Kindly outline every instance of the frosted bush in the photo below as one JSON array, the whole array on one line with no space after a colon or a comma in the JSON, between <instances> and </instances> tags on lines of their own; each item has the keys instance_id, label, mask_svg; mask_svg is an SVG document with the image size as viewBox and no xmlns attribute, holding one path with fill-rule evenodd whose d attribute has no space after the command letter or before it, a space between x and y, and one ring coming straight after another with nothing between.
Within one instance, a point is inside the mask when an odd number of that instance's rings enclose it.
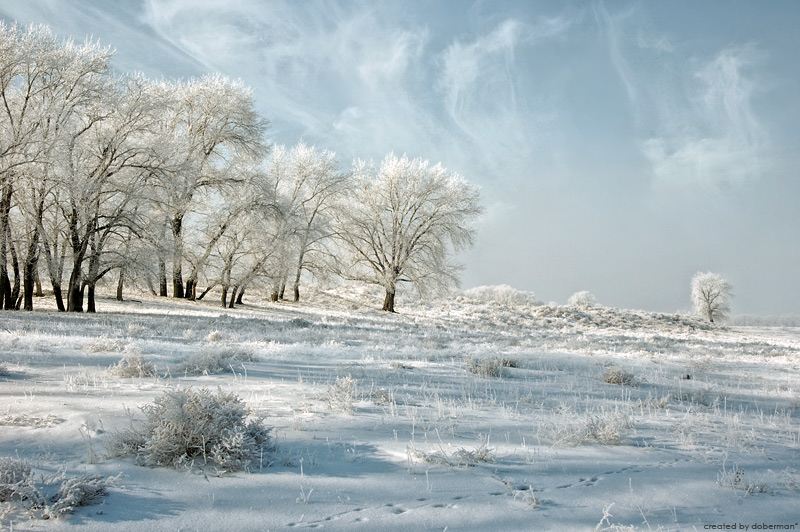
<instances>
[{"instance_id":1,"label":"frosted bush","mask_svg":"<svg viewBox=\"0 0 800 532\"><path fill-rule=\"evenodd\" d=\"M730 488L736 491L742 491L749 494L768 493L772 491L769 485L764 481L755 482L745 475L744 470L740 467L735 465L732 470L728 470L723 463L722 472L718 474L717 481L718 486L726 488Z\"/></svg>"},{"instance_id":2,"label":"frosted bush","mask_svg":"<svg viewBox=\"0 0 800 532\"><path fill-rule=\"evenodd\" d=\"M6 504L9 510L20 510L32 518L48 519L61 517L73 513L76 508L96 503L108 493L108 487L117 479L85 474L75 477L68 477L65 472L51 478L40 476L38 483L29 461L12 458L0 458L0 502Z\"/></svg>"},{"instance_id":3,"label":"frosted bush","mask_svg":"<svg viewBox=\"0 0 800 532\"><path fill-rule=\"evenodd\" d=\"M221 391L214 393L205 388L196 390L191 389L171 391L156 399L153 404L142 407L146 420L143 426L118 433L109 444L109 452L115 456L135 456L140 464L151 467L159 466L190 467L196 464L214 466L218 473L239 470L249 470L257 460L263 466L263 458L274 450L269 433L270 429L264 427L260 419L247 421L249 411L237 396Z\"/></svg>"},{"instance_id":4,"label":"frosted bush","mask_svg":"<svg viewBox=\"0 0 800 532\"><path fill-rule=\"evenodd\" d=\"M156 375L156 368L152 363L144 359L139 351L135 349L126 349L126 353L118 363L109 367L109 373L113 376L122 378L133 377L143 378L146 377L152 377Z\"/></svg>"},{"instance_id":5,"label":"frosted bush","mask_svg":"<svg viewBox=\"0 0 800 532\"><path fill-rule=\"evenodd\" d=\"M476 287L466 290L463 294L464 298L475 302L486 303L495 303L505 307L534 306L542 305L535 297L534 292L527 292L518 290L508 285L494 285L492 286L482 286Z\"/></svg>"},{"instance_id":6,"label":"frosted bush","mask_svg":"<svg viewBox=\"0 0 800 532\"><path fill-rule=\"evenodd\" d=\"M599 306L597 300L590 292L586 291L579 291L574 294L569 298L567 302L568 306L584 308L588 308L595 307Z\"/></svg>"},{"instance_id":7,"label":"frosted bush","mask_svg":"<svg viewBox=\"0 0 800 532\"><path fill-rule=\"evenodd\" d=\"M604 382L611 384L636 387L640 384L633 374L621 368L613 366L606 369L603 376Z\"/></svg>"},{"instance_id":8,"label":"frosted bush","mask_svg":"<svg viewBox=\"0 0 800 532\"><path fill-rule=\"evenodd\" d=\"M357 381L349 375L344 377L337 377L335 383L328 386L322 396L322 399L327 402L329 409L342 410L344 413L351 414L355 408L353 404L357 396L356 389Z\"/></svg>"},{"instance_id":9,"label":"frosted bush","mask_svg":"<svg viewBox=\"0 0 800 532\"><path fill-rule=\"evenodd\" d=\"M0 364L0 376L8 376L11 374L5 365L6 364L1 363Z\"/></svg>"},{"instance_id":10,"label":"frosted bush","mask_svg":"<svg viewBox=\"0 0 800 532\"><path fill-rule=\"evenodd\" d=\"M179 368L180 373L195 375L208 375L226 372L233 372L235 367L241 367L242 362L254 362L258 360L252 352L238 349L221 349L216 351L204 350L198 352L186 359Z\"/></svg>"},{"instance_id":11,"label":"frosted bush","mask_svg":"<svg viewBox=\"0 0 800 532\"><path fill-rule=\"evenodd\" d=\"M427 452L419 451L412 443L406 449L409 460L419 459L432 464L465 467L472 467L480 463L494 463L496 459L495 454L495 449L489 446L487 442L483 441L479 446L472 450L460 448L448 456L441 447L439 451Z\"/></svg>"},{"instance_id":12,"label":"frosted bush","mask_svg":"<svg viewBox=\"0 0 800 532\"><path fill-rule=\"evenodd\" d=\"M123 346L120 340L116 338L111 338L107 336L101 336L96 338L92 341L87 343L85 347L92 353L111 352L118 352L123 350Z\"/></svg>"},{"instance_id":13,"label":"frosted bush","mask_svg":"<svg viewBox=\"0 0 800 532\"><path fill-rule=\"evenodd\" d=\"M516 362L505 358L494 357L487 359L473 358L468 361L469 371L474 374L486 377L501 377L503 372L503 368L513 368L517 366Z\"/></svg>"},{"instance_id":14,"label":"frosted bush","mask_svg":"<svg viewBox=\"0 0 800 532\"><path fill-rule=\"evenodd\" d=\"M577 414L567 407L562 407L556 413L555 417L539 424L537 435L541 440L550 442L554 445L562 445L575 446L591 442L596 442L605 445L619 445L626 431L633 427L633 420L629 414L618 410L599 409Z\"/></svg>"},{"instance_id":15,"label":"frosted bush","mask_svg":"<svg viewBox=\"0 0 800 532\"><path fill-rule=\"evenodd\" d=\"M87 474L77 477L64 477L61 482L57 493L50 498L50 504L47 509L48 517L59 517L73 512L75 508L95 504L108 494L107 488L116 479Z\"/></svg>"},{"instance_id":16,"label":"frosted bush","mask_svg":"<svg viewBox=\"0 0 800 532\"><path fill-rule=\"evenodd\" d=\"M130 323L127 327L126 332L129 337L140 337L146 335L150 331L145 325L138 323Z\"/></svg>"}]
</instances>

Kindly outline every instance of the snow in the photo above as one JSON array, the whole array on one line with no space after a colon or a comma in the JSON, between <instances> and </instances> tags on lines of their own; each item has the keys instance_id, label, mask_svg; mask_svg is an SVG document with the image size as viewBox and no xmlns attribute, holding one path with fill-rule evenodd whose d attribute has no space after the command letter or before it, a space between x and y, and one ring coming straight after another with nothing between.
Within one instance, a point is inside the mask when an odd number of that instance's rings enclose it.
<instances>
[{"instance_id":1,"label":"snow","mask_svg":"<svg viewBox=\"0 0 800 532\"><path fill-rule=\"evenodd\" d=\"M0 377L0 456L28 460L39 474L118 476L101 503L78 508L73 515L54 520L31 520L5 502L0 507L0 526L10 530L341 530L666 530L708 530L721 525L781 525L798 531L800 490L800 329L789 327L711 327L696 318L615 309L517 305L460 298L430 303L398 300L398 315L372 310L383 301L379 293L312 290L301 304L256 302L235 309L136 295L140 301L119 302L100 297L96 315L71 315L48 310L4 313L0 334L0 363L7 373ZM140 467L133 458L110 458L105 446L115 433L145 419L141 409L168 390L202 387L236 393L270 428L278 450L253 464L252 471L220 475L198 463L189 469ZM157 377L117 377L110 368L132 353L155 365ZM210 374L188 370L187 362L217 355L227 361L226 371ZM603 382L610 367L633 375L635 387ZM485 376L485 365L495 364L500 376Z\"/></svg>"}]
</instances>

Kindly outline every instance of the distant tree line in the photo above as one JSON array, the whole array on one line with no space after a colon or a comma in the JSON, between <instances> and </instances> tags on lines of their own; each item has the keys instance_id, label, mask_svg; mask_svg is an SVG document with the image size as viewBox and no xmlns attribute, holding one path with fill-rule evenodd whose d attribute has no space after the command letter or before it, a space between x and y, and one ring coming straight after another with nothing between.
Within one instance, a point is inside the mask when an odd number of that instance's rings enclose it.
<instances>
[{"instance_id":1,"label":"distant tree line","mask_svg":"<svg viewBox=\"0 0 800 532\"><path fill-rule=\"evenodd\" d=\"M393 311L396 288L406 282L424 294L456 285L459 268L452 260L452 252L472 244L474 222L480 211L478 189L456 174L422 160L389 155L377 166L357 160L350 171L343 171L335 153L300 143L294 146L269 146L264 137L269 122L257 114L251 89L217 75L183 81L152 81L140 75L118 74L111 70L112 50L90 41L80 44L56 39L47 27L21 28L0 23L0 308L33 310L34 296L43 295L42 282L49 285L59 311L95 312L95 288L101 279L115 279L120 300L126 284L135 283L159 295L196 300L216 289L222 305L233 307L248 289L266 290L272 299L299 298L302 279L337 277L379 285L385 289L384 310Z\"/></svg>"}]
</instances>

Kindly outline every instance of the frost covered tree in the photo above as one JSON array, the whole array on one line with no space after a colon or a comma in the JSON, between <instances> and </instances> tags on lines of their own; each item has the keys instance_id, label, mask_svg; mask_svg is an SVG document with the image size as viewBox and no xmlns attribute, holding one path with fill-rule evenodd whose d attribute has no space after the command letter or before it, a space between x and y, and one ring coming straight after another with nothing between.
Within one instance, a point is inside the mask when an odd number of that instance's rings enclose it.
<instances>
[{"instance_id":1,"label":"frost covered tree","mask_svg":"<svg viewBox=\"0 0 800 532\"><path fill-rule=\"evenodd\" d=\"M0 301L9 302L7 263L7 250L12 255L15 273L15 285L19 285L18 256L16 246L21 243L25 281L25 309L31 309L34 279L38 274L39 243L42 231L41 220L52 201L54 186L52 169L70 141L69 125L77 123L87 129L103 117L94 112L96 99L101 95L109 73L110 50L92 42L81 45L57 40L45 26L32 26L25 30L0 24L0 99L3 103L0 113L0 244ZM21 214L20 232L21 242L13 242L10 211L16 206Z\"/></svg>"},{"instance_id":2,"label":"frost covered tree","mask_svg":"<svg viewBox=\"0 0 800 532\"><path fill-rule=\"evenodd\" d=\"M218 76L209 76L187 83L164 83L162 89L169 101L162 115L161 128L164 140L160 146L168 168L161 175L158 188L161 195L162 207L172 233L173 243L172 271L173 297L195 297L195 286L185 286L183 276L185 232L185 219L201 194L207 194L229 182L232 176L227 173L228 162L236 157L261 157L267 148L263 136L268 123L255 112L252 91L241 84Z\"/></svg>"},{"instance_id":3,"label":"frost covered tree","mask_svg":"<svg viewBox=\"0 0 800 532\"><path fill-rule=\"evenodd\" d=\"M570 306L585 308L595 307L599 306L595 297L595 296L588 291L580 291L573 294L568 300L567 304Z\"/></svg>"},{"instance_id":4,"label":"frost covered tree","mask_svg":"<svg viewBox=\"0 0 800 532\"><path fill-rule=\"evenodd\" d=\"M284 250L284 262L279 269L277 295L281 296L286 284L290 283L294 301L299 301L301 276L305 270L314 273L325 269L324 258L331 252L325 247L333 233L330 211L335 205L335 200L346 191L349 183L349 175L340 171L336 154L327 150L320 150L301 142L290 149L280 146L275 149L272 174L276 181L275 195L277 199L283 226L285 246Z\"/></svg>"},{"instance_id":5,"label":"frost covered tree","mask_svg":"<svg viewBox=\"0 0 800 532\"><path fill-rule=\"evenodd\" d=\"M712 323L717 320L726 318L729 307L729 301L732 296L732 287L730 283L717 274L710 272L699 272L692 277L691 286L691 294L694 310L696 314L706 317Z\"/></svg>"},{"instance_id":6,"label":"frost covered tree","mask_svg":"<svg viewBox=\"0 0 800 532\"><path fill-rule=\"evenodd\" d=\"M439 164L431 166L427 160L400 157L390 154L383 161L378 170L360 160L355 162L352 200L335 212L338 219L338 239L349 256L345 260L341 273L346 278L382 286L385 290L383 310L394 312L396 291L399 283L409 283L421 294L457 286L459 266L452 261L452 252L471 245L474 233L472 224L481 212L478 189L459 175L447 170Z\"/></svg>"}]
</instances>

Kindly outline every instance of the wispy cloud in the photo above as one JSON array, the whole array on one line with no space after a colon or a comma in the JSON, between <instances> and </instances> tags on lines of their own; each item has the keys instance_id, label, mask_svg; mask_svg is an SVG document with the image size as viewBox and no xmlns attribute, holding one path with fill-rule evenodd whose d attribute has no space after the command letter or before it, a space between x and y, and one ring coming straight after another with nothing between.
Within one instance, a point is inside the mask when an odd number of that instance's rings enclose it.
<instances>
[{"instance_id":1,"label":"wispy cloud","mask_svg":"<svg viewBox=\"0 0 800 532\"><path fill-rule=\"evenodd\" d=\"M496 167L498 161L504 161L506 166L513 165L515 160L525 164L525 155L535 147L537 137L542 137L542 131L551 129L556 113L555 109L546 103L547 97L538 91L536 73L519 58L529 56L536 45L564 34L570 26L569 20L562 18L539 18L534 24L508 17L487 33L469 39L453 41L440 55L440 67L437 85L442 95L447 116L457 126L457 131L473 143L473 150L479 150L488 158L487 165Z\"/></svg>"},{"instance_id":2,"label":"wispy cloud","mask_svg":"<svg viewBox=\"0 0 800 532\"><path fill-rule=\"evenodd\" d=\"M190 0L148 0L146 18L164 37L205 63L210 70L225 72L247 72L246 82L253 87L265 114L273 120L273 133L286 137L303 137L312 142L320 142L340 152L352 152L357 145L360 156L382 157L390 135L398 151L409 150L437 130L416 98L429 83L430 63L426 54L429 40L427 27L401 23L395 12L399 7L354 2L345 4L247 1L228 4Z\"/></svg>"},{"instance_id":3,"label":"wispy cloud","mask_svg":"<svg viewBox=\"0 0 800 532\"><path fill-rule=\"evenodd\" d=\"M643 142L643 152L652 164L655 177L664 182L687 182L695 181L714 186L740 182L761 177L769 166L768 144L765 132L753 108L753 96L758 87L752 70L755 60L754 48L747 46L724 50L692 71L693 75L687 82L689 86L689 96L680 108L667 110L679 120L662 118L667 124L659 133Z\"/></svg>"},{"instance_id":4,"label":"wispy cloud","mask_svg":"<svg viewBox=\"0 0 800 532\"><path fill-rule=\"evenodd\" d=\"M759 61L757 49L751 45L726 48L709 57L686 56L664 36L652 30L646 33L647 21L636 8L612 15L601 3L595 11L607 37L610 58L626 90L637 127L641 152L651 165L656 185L679 185L696 184L708 187L717 187L757 178L764 174L769 165L769 145L765 130L754 110L753 101L761 89L755 72Z\"/></svg>"}]
</instances>

